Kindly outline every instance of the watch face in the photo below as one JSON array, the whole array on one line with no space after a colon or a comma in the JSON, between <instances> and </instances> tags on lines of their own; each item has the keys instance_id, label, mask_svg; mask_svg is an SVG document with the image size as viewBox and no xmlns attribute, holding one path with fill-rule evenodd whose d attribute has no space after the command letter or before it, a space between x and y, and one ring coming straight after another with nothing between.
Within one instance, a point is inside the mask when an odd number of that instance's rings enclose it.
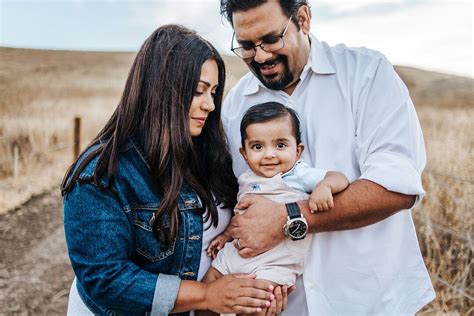
<instances>
[{"instance_id":1,"label":"watch face","mask_svg":"<svg viewBox=\"0 0 474 316\"><path fill-rule=\"evenodd\" d=\"M293 238L299 238L304 237L307 231L307 224L302 220L297 219L289 223L288 230L288 234Z\"/></svg>"}]
</instances>

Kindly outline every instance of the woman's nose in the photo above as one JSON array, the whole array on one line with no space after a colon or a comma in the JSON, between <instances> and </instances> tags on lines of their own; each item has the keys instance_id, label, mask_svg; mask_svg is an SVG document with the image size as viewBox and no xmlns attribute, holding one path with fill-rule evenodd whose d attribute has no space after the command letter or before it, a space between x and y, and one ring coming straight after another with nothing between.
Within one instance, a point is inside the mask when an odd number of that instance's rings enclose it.
<instances>
[{"instance_id":1,"label":"woman's nose","mask_svg":"<svg viewBox=\"0 0 474 316\"><path fill-rule=\"evenodd\" d=\"M206 111L211 112L215 109L214 98L212 96L208 96L210 97L205 98L201 104L201 108Z\"/></svg>"}]
</instances>

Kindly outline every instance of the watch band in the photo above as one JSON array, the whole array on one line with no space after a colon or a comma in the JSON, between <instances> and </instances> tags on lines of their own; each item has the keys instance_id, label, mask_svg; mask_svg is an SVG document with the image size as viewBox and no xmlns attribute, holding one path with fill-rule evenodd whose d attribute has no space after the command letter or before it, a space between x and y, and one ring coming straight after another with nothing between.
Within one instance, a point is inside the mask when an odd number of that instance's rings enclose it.
<instances>
[{"instance_id":1,"label":"watch band","mask_svg":"<svg viewBox=\"0 0 474 316\"><path fill-rule=\"evenodd\" d=\"M299 207L297 203L295 202L291 202L293 203L289 203L285 204L287 210L288 216L291 219L299 217L301 217L301 212Z\"/></svg>"}]
</instances>

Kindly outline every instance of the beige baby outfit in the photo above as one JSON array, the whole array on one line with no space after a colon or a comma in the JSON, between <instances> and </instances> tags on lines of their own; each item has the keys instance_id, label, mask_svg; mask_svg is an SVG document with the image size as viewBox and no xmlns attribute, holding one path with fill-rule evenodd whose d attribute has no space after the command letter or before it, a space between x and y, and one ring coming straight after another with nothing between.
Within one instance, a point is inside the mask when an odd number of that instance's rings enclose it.
<instances>
[{"instance_id":1,"label":"beige baby outfit","mask_svg":"<svg viewBox=\"0 0 474 316\"><path fill-rule=\"evenodd\" d=\"M311 233L302 240L294 241L288 238L272 249L252 258L242 258L232 243L227 243L219 253L211 265L224 275L234 273L255 273L258 279L269 280L281 285L295 285L296 276L302 274L305 256L311 245ZM310 167L300 159L292 169L284 174L278 174L271 178L266 178L258 176L250 170L238 177L239 187L238 200L249 194L257 194L279 203L290 203L308 199L308 195L314 188L316 184L324 178L327 171Z\"/></svg>"}]
</instances>

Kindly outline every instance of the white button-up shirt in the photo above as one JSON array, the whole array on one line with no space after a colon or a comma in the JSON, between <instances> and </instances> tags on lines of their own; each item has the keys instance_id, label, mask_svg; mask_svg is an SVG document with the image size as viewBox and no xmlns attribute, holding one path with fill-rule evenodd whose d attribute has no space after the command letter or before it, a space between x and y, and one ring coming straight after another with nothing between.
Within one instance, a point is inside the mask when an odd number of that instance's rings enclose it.
<instances>
[{"instance_id":1,"label":"white button-up shirt","mask_svg":"<svg viewBox=\"0 0 474 316\"><path fill-rule=\"evenodd\" d=\"M269 101L276 101L296 110L301 121L302 142L305 146L302 158L313 167L343 172L351 182L357 179L367 179L377 183L389 190L421 198L424 193L421 182L421 173L425 165L426 159L422 134L415 110L406 87L384 56L378 52L364 48L349 48L342 44L332 47L311 35L311 49L308 61L300 77L300 81L291 96L284 92L267 89L250 73L244 76L225 99L222 115L232 154L234 171L237 177L249 168L239 153L240 141L240 122L246 110L253 105ZM307 258L303 275L304 287L290 296L288 315L412 315L436 296L421 255L410 210L403 210L388 218L367 227L352 230L320 233L314 235L310 252ZM306 304L295 303L303 301L306 293Z\"/></svg>"}]
</instances>

